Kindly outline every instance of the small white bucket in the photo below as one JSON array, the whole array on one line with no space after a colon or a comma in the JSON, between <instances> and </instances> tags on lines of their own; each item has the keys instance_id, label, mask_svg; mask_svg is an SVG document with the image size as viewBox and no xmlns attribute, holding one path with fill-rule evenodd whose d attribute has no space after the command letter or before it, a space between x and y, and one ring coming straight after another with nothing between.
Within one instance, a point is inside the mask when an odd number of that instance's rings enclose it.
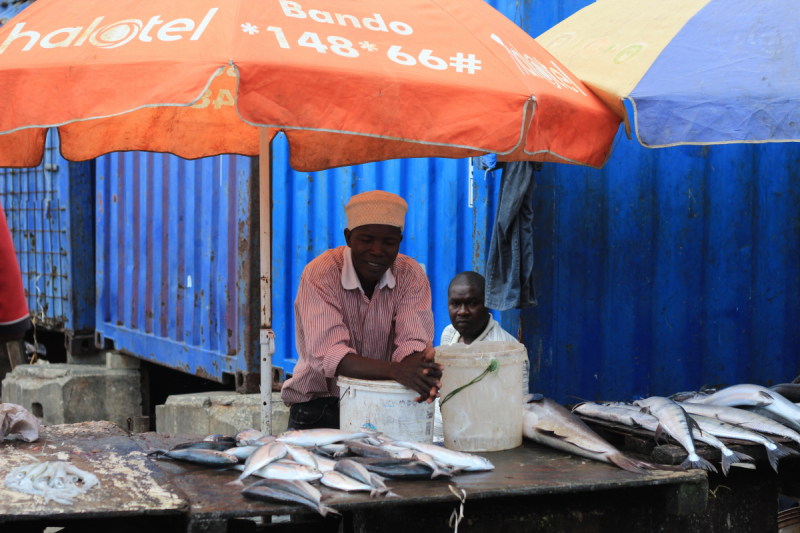
<instances>
[{"instance_id":1,"label":"small white bucket","mask_svg":"<svg viewBox=\"0 0 800 533\"><path fill-rule=\"evenodd\" d=\"M340 429L356 431L362 428L374 429L392 438L432 444L433 435L434 403L415 403L414 398L419 397L418 393L392 380L380 381L365 380L343 377L338 377L338 385L340 389Z\"/></svg>"},{"instance_id":2,"label":"small white bucket","mask_svg":"<svg viewBox=\"0 0 800 533\"><path fill-rule=\"evenodd\" d=\"M468 345L460 344L436 347L436 362L444 365L440 405L443 420L444 444L446 448L465 452L499 451L518 447L522 442L522 407L523 389L522 385L523 365L528 356L524 344L494 341L482 341ZM497 371L485 373L493 360L497 360ZM460 388L446 403L442 404L449 394Z\"/></svg>"}]
</instances>

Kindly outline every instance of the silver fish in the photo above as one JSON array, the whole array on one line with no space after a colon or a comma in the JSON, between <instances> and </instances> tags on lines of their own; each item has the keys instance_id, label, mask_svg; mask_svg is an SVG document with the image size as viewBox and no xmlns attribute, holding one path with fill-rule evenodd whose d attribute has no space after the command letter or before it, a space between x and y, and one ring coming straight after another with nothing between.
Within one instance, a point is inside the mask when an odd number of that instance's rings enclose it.
<instances>
[{"instance_id":1,"label":"silver fish","mask_svg":"<svg viewBox=\"0 0 800 533\"><path fill-rule=\"evenodd\" d=\"M389 452L391 457L409 459L413 457L414 451L408 448L401 447L393 444L394 440L389 443L385 443L380 447L388 452Z\"/></svg>"},{"instance_id":2,"label":"silver fish","mask_svg":"<svg viewBox=\"0 0 800 533\"><path fill-rule=\"evenodd\" d=\"M423 463L429 466L432 470L431 479L441 476L452 477L450 473L442 470L435 460L429 455L425 453L421 452L414 453L414 458Z\"/></svg>"},{"instance_id":3,"label":"silver fish","mask_svg":"<svg viewBox=\"0 0 800 533\"><path fill-rule=\"evenodd\" d=\"M368 433L333 429L312 429L308 430L291 430L284 433L276 439L281 442L286 442L304 447L323 446L339 442L367 437Z\"/></svg>"},{"instance_id":4,"label":"silver fish","mask_svg":"<svg viewBox=\"0 0 800 533\"><path fill-rule=\"evenodd\" d=\"M637 407L626 405L601 405L587 402L576 406L573 410L584 415L636 427L640 427L654 432L658 431L659 420L652 415L644 413ZM736 462L746 461L753 462L753 457L731 450L715 437L707 432L694 432L694 439L719 449L721 453L721 465L724 475L728 474L730 466Z\"/></svg>"},{"instance_id":5,"label":"silver fish","mask_svg":"<svg viewBox=\"0 0 800 533\"><path fill-rule=\"evenodd\" d=\"M317 460L318 469L323 473L329 472L334 470L336 463L336 461L325 457L315 456L316 462Z\"/></svg>"},{"instance_id":6,"label":"silver fish","mask_svg":"<svg viewBox=\"0 0 800 533\"><path fill-rule=\"evenodd\" d=\"M384 494L393 495L380 477L368 471L363 465L351 460L344 459L338 462L335 467L335 471L343 474L372 487L370 495L372 497L378 496Z\"/></svg>"},{"instance_id":7,"label":"silver fish","mask_svg":"<svg viewBox=\"0 0 800 533\"><path fill-rule=\"evenodd\" d=\"M319 469L319 464L316 456L305 448L291 444L285 443L288 453L296 463L310 467L310 468Z\"/></svg>"},{"instance_id":8,"label":"silver fish","mask_svg":"<svg viewBox=\"0 0 800 533\"><path fill-rule=\"evenodd\" d=\"M246 429L238 432L235 436L236 446L242 446L257 445L256 441L264 436L262 432L254 429Z\"/></svg>"},{"instance_id":9,"label":"silver fish","mask_svg":"<svg viewBox=\"0 0 800 533\"><path fill-rule=\"evenodd\" d=\"M315 469L305 466L293 463L273 462L251 473L251 475L268 479L289 480L314 481L322 478L322 473ZM244 470L244 465L236 465L233 469L240 470Z\"/></svg>"},{"instance_id":10,"label":"silver fish","mask_svg":"<svg viewBox=\"0 0 800 533\"><path fill-rule=\"evenodd\" d=\"M543 445L592 460L612 464L627 471L640 474L653 469L662 469L663 467L627 457L599 436L574 414L559 404L540 395L528 395L525 399L523 414L523 435L528 438Z\"/></svg>"},{"instance_id":11,"label":"silver fish","mask_svg":"<svg viewBox=\"0 0 800 533\"><path fill-rule=\"evenodd\" d=\"M700 415L717 419L723 422L761 433L767 433L792 440L800 444L800 433L776 421L756 413L732 407L691 403L681 403L680 405L691 415Z\"/></svg>"},{"instance_id":12,"label":"silver fish","mask_svg":"<svg viewBox=\"0 0 800 533\"><path fill-rule=\"evenodd\" d=\"M796 422L800 422L800 408L776 392L757 385L747 384L742 384L728 387L710 395L693 398L686 402L695 403L709 404L733 407L740 406L753 406L762 407L775 414Z\"/></svg>"},{"instance_id":13,"label":"silver fish","mask_svg":"<svg viewBox=\"0 0 800 533\"><path fill-rule=\"evenodd\" d=\"M319 492L306 482L302 481L268 480L264 480L258 482L243 490L241 494L248 498L264 501L268 501L291 502L300 504L310 508L320 513L323 517L330 513L339 514L336 510L321 504Z\"/></svg>"},{"instance_id":14,"label":"silver fish","mask_svg":"<svg viewBox=\"0 0 800 533\"><path fill-rule=\"evenodd\" d=\"M372 493L373 487L355 479L336 471L332 471L324 474L320 481L324 485L338 490L351 492L352 491L362 491Z\"/></svg>"},{"instance_id":15,"label":"silver fish","mask_svg":"<svg viewBox=\"0 0 800 533\"><path fill-rule=\"evenodd\" d=\"M393 445L410 449L419 452L426 453L440 463L454 467L461 468L465 471L485 471L494 469L494 465L485 458L475 455L447 449L436 445L404 441L393 441Z\"/></svg>"},{"instance_id":16,"label":"silver fish","mask_svg":"<svg viewBox=\"0 0 800 533\"><path fill-rule=\"evenodd\" d=\"M266 435L259 438L255 440L255 445L262 445L270 443L276 441L277 437L275 436L270 435Z\"/></svg>"},{"instance_id":17,"label":"silver fish","mask_svg":"<svg viewBox=\"0 0 800 533\"><path fill-rule=\"evenodd\" d=\"M260 447L254 452L248 458L244 466L244 470L238 479L226 485L234 485L243 486L242 481L256 471L271 463L283 458L287 454L287 450L283 443L274 442Z\"/></svg>"},{"instance_id":18,"label":"silver fish","mask_svg":"<svg viewBox=\"0 0 800 533\"><path fill-rule=\"evenodd\" d=\"M204 449L184 449L180 450L156 450L147 455L162 455L176 460L198 464L206 466L224 466L238 463L238 459L235 457L226 453L214 450Z\"/></svg>"},{"instance_id":19,"label":"silver fish","mask_svg":"<svg viewBox=\"0 0 800 533\"><path fill-rule=\"evenodd\" d=\"M688 453L688 457L680 466L684 468L698 468L716 472L716 468L710 463L698 455L694 446L694 434L692 430L692 421L683 409L675 402L667 398L657 396L634 402L634 405L645 408L660 421L656 431L656 440L660 438L661 429L665 430L671 437L680 443Z\"/></svg>"},{"instance_id":20,"label":"silver fish","mask_svg":"<svg viewBox=\"0 0 800 533\"><path fill-rule=\"evenodd\" d=\"M719 438L727 438L741 440L758 443L765 446L769 462L773 469L777 472L778 462L781 458L793 455L799 455L794 450L776 443L764 436L745 429L728 424L719 420L706 417L699 415L690 415L698 424L702 431L710 433Z\"/></svg>"},{"instance_id":21,"label":"silver fish","mask_svg":"<svg viewBox=\"0 0 800 533\"><path fill-rule=\"evenodd\" d=\"M203 441L208 442L215 442L235 444L237 442L233 436L218 434L213 435L209 435L204 438Z\"/></svg>"},{"instance_id":22,"label":"silver fish","mask_svg":"<svg viewBox=\"0 0 800 533\"><path fill-rule=\"evenodd\" d=\"M794 383L786 383L784 384L780 384L770 387L770 391L771 390L776 392L788 400L796 404L800 399L800 384Z\"/></svg>"},{"instance_id":23,"label":"silver fish","mask_svg":"<svg viewBox=\"0 0 800 533\"><path fill-rule=\"evenodd\" d=\"M259 446L234 446L234 447L226 449L224 453L235 456L240 462L243 462L259 448Z\"/></svg>"},{"instance_id":24,"label":"silver fish","mask_svg":"<svg viewBox=\"0 0 800 533\"><path fill-rule=\"evenodd\" d=\"M393 457L392 452L387 449L380 446L375 446L359 441L349 440L344 442L344 443L353 454L364 457L371 457L375 458L382 457Z\"/></svg>"}]
</instances>

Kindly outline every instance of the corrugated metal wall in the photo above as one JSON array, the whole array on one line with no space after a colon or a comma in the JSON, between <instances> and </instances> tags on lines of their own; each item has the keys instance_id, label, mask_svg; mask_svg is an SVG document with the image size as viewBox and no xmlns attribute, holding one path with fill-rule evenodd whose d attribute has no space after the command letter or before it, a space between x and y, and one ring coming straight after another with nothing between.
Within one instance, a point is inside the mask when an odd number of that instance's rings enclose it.
<instances>
[{"instance_id":1,"label":"corrugated metal wall","mask_svg":"<svg viewBox=\"0 0 800 533\"><path fill-rule=\"evenodd\" d=\"M258 172L257 159L237 156L222 156L191 161L160 154L129 152L104 156L97 159L97 248L97 342L112 341L115 348L158 363L211 379L223 380L223 373L234 374L238 371L257 371L258 313L257 297L258 275L256 232L250 232L251 215L259 211L250 204L257 195L252 194Z\"/></svg>"},{"instance_id":2,"label":"corrugated metal wall","mask_svg":"<svg viewBox=\"0 0 800 533\"><path fill-rule=\"evenodd\" d=\"M60 157L58 135L54 129L48 133L43 163L35 169L0 169L0 198L10 229L21 271L28 307L37 325L50 329L91 336L94 325L94 258L93 253L94 243L92 205L93 163L72 164Z\"/></svg>"},{"instance_id":3,"label":"corrugated metal wall","mask_svg":"<svg viewBox=\"0 0 800 533\"><path fill-rule=\"evenodd\" d=\"M343 233L346 223L344 207L353 194L375 189L381 189L401 195L409 204L401 252L412 257L424 266L431 283L437 342L443 328L450 323L447 308L447 286L456 273L466 270L483 270L483 257L488 245L499 183L496 176L476 173L474 183L470 181L469 160L429 159L404 159L311 173L294 172L288 164L288 143L282 134L273 143L273 172L274 226L273 235L274 319L273 328L276 334L276 350L274 364L292 372L297 356L294 344L294 301L303 267L327 249L345 244ZM506 329L516 333L518 326L518 312L496 313Z\"/></svg>"}]
</instances>

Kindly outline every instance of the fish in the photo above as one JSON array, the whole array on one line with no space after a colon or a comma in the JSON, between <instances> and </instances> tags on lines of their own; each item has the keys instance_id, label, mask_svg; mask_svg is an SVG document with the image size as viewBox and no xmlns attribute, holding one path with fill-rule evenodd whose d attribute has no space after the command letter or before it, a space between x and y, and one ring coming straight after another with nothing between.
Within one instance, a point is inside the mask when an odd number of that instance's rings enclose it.
<instances>
[{"instance_id":1,"label":"fish","mask_svg":"<svg viewBox=\"0 0 800 533\"><path fill-rule=\"evenodd\" d=\"M373 492L373 487L360 481L354 479L346 475L336 471L332 471L324 474L321 479L320 482L324 485L338 490L350 492L354 491Z\"/></svg>"},{"instance_id":2,"label":"fish","mask_svg":"<svg viewBox=\"0 0 800 533\"><path fill-rule=\"evenodd\" d=\"M433 472L431 467L419 461L413 460L390 460L363 458L357 458L353 460L363 464L366 469L385 478L397 480L427 480L431 479Z\"/></svg>"},{"instance_id":3,"label":"fish","mask_svg":"<svg viewBox=\"0 0 800 533\"><path fill-rule=\"evenodd\" d=\"M256 439L254 445L262 445L267 444L273 442L277 439L277 437L272 435L266 435Z\"/></svg>"},{"instance_id":4,"label":"fish","mask_svg":"<svg viewBox=\"0 0 800 533\"><path fill-rule=\"evenodd\" d=\"M800 444L800 433L772 419L747 410L732 407L702 404L686 403L679 404L691 415L700 415L719 420L726 423L761 433L765 433L778 436L792 440Z\"/></svg>"},{"instance_id":5,"label":"fish","mask_svg":"<svg viewBox=\"0 0 800 533\"><path fill-rule=\"evenodd\" d=\"M494 469L494 465L485 458L475 455L447 449L436 445L406 441L393 441L394 446L404 447L419 452L426 453L438 462L452 467L461 468L465 471L485 471Z\"/></svg>"},{"instance_id":6,"label":"fish","mask_svg":"<svg viewBox=\"0 0 800 533\"><path fill-rule=\"evenodd\" d=\"M800 384L794 383L786 383L784 384L780 384L770 387L769 390L776 392L785 398L789 401L795 403L800 402Z\"/></svg>"},{"instance_id":7,"label":"fish","mask_svg":"<svg viewBox=\"0 0 800 533\"><path fill-rule=\"evenodd\" d=\"M227 466L238 463L238 459L231 455L220 451L205 449L185 449L181 450L155 450L147 455L165 456L172 459L207 466Z\"/></svg>"},{"instance_id":8,"label":"fish","mask_svg":"<svg viewBox=\"0 0 800 533\"><path fill-rule=\"evenodd\" d=\"M315 455L305 448L291 444L286 443L285 446L289 455L296 463L310 467L310 468L319 469L319 463Z\"/></svg>"},{"instance_id":9,"label":"fish","mask_svg":"<svg viewBox=\"0 0 800 533\"><path fill-rule=\"evenodd\" d=\"M601 462L609 463L629 472L641 474L649 470L664 469L663 466L637 460L626 456L594 432L572 412L554 401L539 395L527 395L525 399L523 414L523 435L538 443L564 452Z\"/></svg>"},{"instance_id":10,"label":"fish","mask_svg":"<svg viewBox=\"0 0 800 533\"><path fill-rule=\"evenodd\" d=\"M317 462L317 468L323 473L329 472L334 470L336 463L337 462L333 460L325 457L316 456L315 458Z\"/></svg>"},{"instance_id":11,"label":"fish","mask_svg":"<svg viewBox=\"0 0 800 533\"><path fill-rule=\"evenodd\" d=\"M236 445L241 446L256 445L256 441L264 436L262 432L254 429L246 429L238 432L235 436Z\"/></svg>"},{"instance_id":12,"label":"fish","mask_svg":"<svg viewBox=\"0 0 800 533\"><path fill-rule=\"evenodd\" d=\"M225 450L225 452L238 458L239 462L243 462L259 448L259 446L243 446L241 447L235 446Z\"/></svg>"},{"instance_id":13,"label":"fish","mask_svg":"<svg viewBox=\"0 0 800 533\"><path fill-rule=\"evenodd\" d=\"M210 442L214 442L229 443L233 445L236 443L235 437L233 436L218 434L209 435L204 438L203 441Z\"/></svg>"},{"instance_id":14,"label":"fish","mask_svg":"<svg viewBox=\"0 0 800 533\"><path fill-rule=\"evenodd\" d=\"M322 445L316 447L324 452L331 455L331 456L335 456L347 450L347 446L343 444L337 443L332 444Z\"/></svg>"},{"instance_id":15,"label":"fish","mask_svg":"<svg viewBox=\"0 0 800 533\"><path fill-rule=\"evenodd\" d=\"M233 446L232 444L223 442L199 441L201 442L193 442L185 443L174 446L171 450L196 449L207 449L225 452Z\"/></svg>"},{"instance_id":16,"label":"fish","mask_svg":"<svg viewBox=\"0 0 800 533\"><path fill-rule=\"evenodd\" d=\"M711 395L693 398L686 402L691 403L700 403L726 406L730 407L745 406L752 406L761 407L775 414L795 422L800 422L800 408L776 392L757 385L747 384L741 384L725 388Z\"/></svg>"},{"instance_id":17,"label":"fish","mask_svg":"<svg viewBox=\"0 0 800 533\"><path fill-rule=\"evenodd\" d=\"M382 457L394 457L391 451L385 448L353 440L344 441L344 443L349 449L351 453L363 457L371 457L375 458Z\"/></svg>"},{"instance_id":18,"label":"fish","mask_svg":"<svg viewBox=\"0 0 800 533\"><path fill-rule=\"evenodd\" d=\"M399 458L404 458L409 459L413 458L414 451L410 449L397 446L391 443L385 443L380 447L390 453L392 457Z\"/></svg>"},{"instance_id":19,"label":"fish","mask_svg":"<svg viewBox=\"0 0 800 533\"><path fill-rule=\"evenodd\" d=\"M309 484L303 481L269 480L265 480L255 483L242 491L242 495L248 498L263 501L291 502L300 504L318 512L324 517L331 513L339 515L338 511L322 504L320 500L320 493Z\"/></svg>"},{"instance_id":20,"label":"fish","mask_svg":"<svg viewBox=\"0 0 800 533\"><path fill-rule=\"evenodd\" d=\"M795 431L800 432L800 423L786 418L776 414L762 407L756 406L740 406L735 408L754 413L766 418L768 418Z\"/></svg>"},{"instance_id":21,"label":"fish","mask_svg":"<svg viewBox=\"0 0 800 533\"><path fill-rule=\"evenodd\" d=\"M414 453L414 458L430 467L432 470L431 479L441 476L452 477L453 474L446 469L442 469L431 456L425 453L421 452Z\"/></svg>"},{"instance_id":22,"label":"fish","mask_svg":"<svg viewBox=\"0 0 800 533\"><path fill-rule=\"evenodd\" d=\"M393 495L388 487L384 484L382 479L368 470L361 464L351 460L345 459L337 462L334 470L356 480L368 485L373 489L370 494L371 497L379 496L386 493L388 497Z\"/></svg>"},{"instance_id":23,"label":"fish","mask_svg":"<svg viewBox=\"0 0 800 533\"><path fill-rule=\"evenodd\" d=\"M710 433L719 438L727 438L758 443L765 446L768 459L770 464L777 474L778 470L778 463L781 458L794 455L800 455L795 451L790 448L774 442L770 439L764 436L746 429L734 426L716 419L705 417L701 415L690 415L698 424L702 431Z\"/></svg>"},{"instance_id":24,"label":"fish","mask_svg":"<svg viewBox=\"0 0 800 533\"><path fill-rule=\"evenodd\" d=\"M367 437L368 433L333 429L312 429L308 430L291 430L284 433L276 439L280 442L286 442L300 446L305 447L323 446L348 440L352 440Z\"/></svg>"},{"instance_id":25,"label":"fish","mask_svg":"<svg viewBox=\"0 0 800 533\"><path fill-rule=\"evenodd\" d=\"M694 445L694 434L692 430L693 423L685 411L675 402L667 398L654 396L646 399L635 401L634 405L646 409L648 413L658 418L659 424L654 434L657 442L663 429L688 452L688 457L680 466L684 468L697 468L717 472L716 468L709 462L697 454Z\"/></svg>"},{"instance_id":26,"label":"fish","mask_svg":"<svg viewBox=\"0 0 800 533\"><path fill-rule=\"evenodd\" d=\"M242 481L256 471L271 463L276 461L286 456L288 452L284 444L277 442L273 442L260 447L249 456L245 463L243 471L241 475L234 481L226 484L229 485L243 486Z\"/></svg>"},{"instance_id":27,"label":"fish","mask_svg":"<svg viewBox=\"0 0 800 533\"><path fill-rule=\"evenodd\" d=\"M253 471L250 475L268 479L291 480L314 481L318 480L322 477L322 473L316 469L294 463L285 463L279 461L270 463L260 469ZM235 465L233 469L244 471L244 465Z\"/></svg>"},{"instance_id":28,"label":"fish","mask_svg":"<svg viewBox=\"0 0 800 533\"><path fill-rule=\"evenodd\" d=\"M576 406L573 410L585 415L635 427L640 427L654 432L658 431L659 420L650 414L644 413L636 406L626 405L600 405L587 402ZM694 432L694 439L719 449L721 453L721 465L724 475L728 474L730 466L734 463L744 461L753 462L753 458L745 454L731 450L723 443L709 433Z\"/></svg>"}]
</instances>

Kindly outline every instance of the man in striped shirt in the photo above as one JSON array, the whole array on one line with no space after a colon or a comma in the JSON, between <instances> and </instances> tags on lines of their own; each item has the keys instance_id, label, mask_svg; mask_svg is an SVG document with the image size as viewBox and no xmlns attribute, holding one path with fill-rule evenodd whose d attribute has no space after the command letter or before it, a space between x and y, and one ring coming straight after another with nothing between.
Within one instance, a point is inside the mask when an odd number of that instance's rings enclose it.
<instances>
[{"instance_id":1,"label":"man in striped shirt","mask_svg":"<svg viewBox=\"0 0 800 533\"><path fill-rule=\"evenodd\" d=\"M348 228L343 231L347 245L327 251L305 266L295 302L296 345L299 357L293 376L284 383L280 397L290 408L289 429L339 428L339 389L336 384L337 376L371 380L394 380L418 392L417 401L432 401L438 395L442 366L435 363L432 342L434 331L430 286L426 275L417 261L398 253L408 204L399 196L381 191L373 191L353 196L347 206Z\"/></svg>"}]
</instances>

